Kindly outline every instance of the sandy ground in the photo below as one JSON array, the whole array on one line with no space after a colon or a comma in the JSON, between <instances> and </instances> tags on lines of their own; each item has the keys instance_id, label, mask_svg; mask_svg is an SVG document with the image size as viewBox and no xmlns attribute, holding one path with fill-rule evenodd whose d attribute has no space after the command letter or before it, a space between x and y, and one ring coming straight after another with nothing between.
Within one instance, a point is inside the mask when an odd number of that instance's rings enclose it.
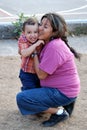
<instances>
[{"instance_id":1,"label":"sandy ground","mask_svg":"<svg viewBox=\"0 0 87 130\"><path fill-rule=\"evenodd\" d=\"M48 118L50 116L48 115L44 115L43 117L39 118L33 115L26 116L22 116L19 111L17 107L15 98L17 93L21 90L20 89L21 84L18 77L19 70L20 64L20 59L18 56L12 57L9 56L5 57L0 56L0 130L87 130L87 87L87 55L82 55L81 60L80 62L76 60L76 62L78 69L79 74L81 81L81 91L76 103L74 111L72 117L65 121L56 125L57 126L45 128L40 125L42 121Z\"/></svg>"}]
</instances>

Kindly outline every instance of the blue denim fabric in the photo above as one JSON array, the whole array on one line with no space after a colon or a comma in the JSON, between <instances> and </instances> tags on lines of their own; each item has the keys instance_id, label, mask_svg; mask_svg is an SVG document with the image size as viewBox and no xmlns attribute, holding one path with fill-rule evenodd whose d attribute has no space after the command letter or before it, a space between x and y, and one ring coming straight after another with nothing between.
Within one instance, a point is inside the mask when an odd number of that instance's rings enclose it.
<instances>
[{"instance_id":1,"label":"blue denim fabric","mask_svg":"<svg viewBox=\"0 0 87 130\"><path fill-rule=\"evenodd\" d=\"M21 68L20 72L19 77L21 81L22 85L21 89L22 91L25 90L29 89L36 88L40 87L40 82L36 74L35 74L24 72Z\"/></svg>"},{"instance_id":2,"label":"blue denim fabric","mask_svg":"<svg viewBox=\"0 0 87 130\"><path fill-rule=\"evenodd\" d=\"M31 89L29 90L23 91L19 93L18 93L16 98L17 100L17 104L21 113L24 115L33 114L39 113L46 110L51 107L65 106L66 105L74 101L75 101L76 97L74 98L70 98L66 96L59 91L57 90L59 89L49 88L44 87L42 88Z\"/></svg>"}]
</instances>

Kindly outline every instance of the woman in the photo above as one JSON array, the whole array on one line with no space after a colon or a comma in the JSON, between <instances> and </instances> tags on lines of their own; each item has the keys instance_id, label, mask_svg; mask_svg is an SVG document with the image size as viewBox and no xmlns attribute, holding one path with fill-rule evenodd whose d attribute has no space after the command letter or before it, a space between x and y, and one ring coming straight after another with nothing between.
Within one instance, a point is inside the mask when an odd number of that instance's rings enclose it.
<instances>
[{"instance_id":1,"label":"woman","mask_svg":"<svg viewBox=\"0 0 87 130\"><path fill-rule=\"evenodd\" d=\"M72 111L73 110L68 111L69 109L67 108L71 107L72 109L72 106L68 104L74 104L75 101L80 91L80 82L76 66L74 60L74 56L79 59L79 55L74 51L74 49L69 46L67 42L67 36L66 38L67 33L67 29L65 20L59 15L54 13L49 13L44 15L41 19L41 21L39 29L39 39L44 40L45 44L42 50L40 55L40 59L38 59L37 51L35 50L33 54L35 70L40 80L41 86L41 88L37 88L21 92L17 95L17 103L20 110L23 115L34 114L41 113L39 112L49 113L51 114L50 118L46 121L42 122L43 126L47 127L49 126L53 126L62 121L68 118ZM60 106L65 106L63 110L59 109Z\"/></svg>"}]
</instances>

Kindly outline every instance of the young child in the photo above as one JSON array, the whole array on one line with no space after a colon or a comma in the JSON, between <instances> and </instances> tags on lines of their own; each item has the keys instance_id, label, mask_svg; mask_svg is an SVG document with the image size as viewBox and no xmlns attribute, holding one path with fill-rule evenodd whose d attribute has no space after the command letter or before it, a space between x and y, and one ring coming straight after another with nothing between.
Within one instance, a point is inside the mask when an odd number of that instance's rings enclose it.
<instances>
[{"instance_id":1,"label":"young child","mask_svg":"<svg viewBox=\"0 0 87 130\"><path fill-rule=\"evenodd\" d=\"M41 47L39 46L43 44L41 43L45 43L41 40L38 40L38 21L34 18L32 17L30 18L23 23L23 31L21 35L18 40L18 51L21 56L21 67L19 77L21 81L22 85L21 89L22 91L25 90L33 88L40 87L40 83L38 78L36 74L35 73L33 60L32 56L37 55L34 53L33 53L36 48L38 48L38 55L39 54L41 49L40 49ZM27 55L28 52L28 57Z\"/></svg>"}]
</instances>

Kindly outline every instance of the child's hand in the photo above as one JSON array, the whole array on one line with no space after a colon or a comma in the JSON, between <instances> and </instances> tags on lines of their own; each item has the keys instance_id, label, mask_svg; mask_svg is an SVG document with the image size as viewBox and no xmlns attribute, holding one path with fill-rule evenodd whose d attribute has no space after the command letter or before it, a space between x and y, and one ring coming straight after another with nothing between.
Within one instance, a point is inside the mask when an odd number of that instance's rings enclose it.
<instances>
[{"instance_id":1,"label":"child's hand","mask_svg":"<svg viewBox=\"0 0 87 130\"><path fill-rule=\"evenodd\" d=\"M35 43L37 48L38 46L42 45L40 44L44 45L44 41L43 40L39 40Z\"/></svg>"},{"instance_id":2,"label":"child's hand","mask_svg":"<svg viewBox=\"0 0 87 130\"><path fill-rule=\"evenodd\" d=\"M44 41L42 40L38 40L36 43L36 49L38 53L38 55L41 51L43 47L44 43Z\"/></svg>"}]
</instances>

